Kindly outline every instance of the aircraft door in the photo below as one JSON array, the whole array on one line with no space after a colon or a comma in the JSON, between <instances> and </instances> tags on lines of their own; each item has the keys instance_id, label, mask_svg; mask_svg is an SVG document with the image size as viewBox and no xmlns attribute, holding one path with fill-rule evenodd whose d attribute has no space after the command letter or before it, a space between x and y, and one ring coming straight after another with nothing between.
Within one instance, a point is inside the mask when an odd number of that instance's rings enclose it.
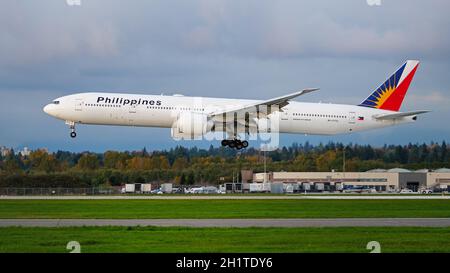
<instances>
[{"instance_id":1,"label":"aircraft door","mask_svg":"<svg viewBox=\"0 0 450 273\"><path fill-rule=\"evenodd\" d=\"M289 121L289 109L286 108L281 110L283 110L283 112L281 112L281 120L288 121Z\"/></svg>"},{"instance_id":2,"label":"aircraft door","mask_svg":"<svg viewBox=\"0 0 450 273\"><path fill-rule=\"evenodd\" d=\"M85 101L81 98L77 98L75 101L75 111L82 111L83 106L84 102Z\"/></svg>"},{"instance_id":3,"label":"aircraft door","mask_svg":"<svg viewBox=\"0 0 450 273\"><path fill-rule=\"evenodd\" d=\"M292 120L290 116L291 113L290 112L288 108L284 107L279 113L280 117L280 122L279 126L281 130L285 131L289 131L291 128L291 124Z\"/></svg>"},{"instance_id":4,"label":"aircraft door","mask_svg":"<svg viewBox=\"0 0 450 273\"><path fill-rule=\"evenodd\" d=\"M349 130L349 131L353 131L353 127L355 126L356 120L356 113L354 112L349 112L348 116Z\"/></svg>"},{"instance_id":5,"label":"aircraft door","mask_svg":"<svg viewBox=\"0 0 450 273\"><path fill-rule=\"evenodd\" d=\"M136 114L137 112L137 110L136 105L133 105L129 107L129 113L132 114Z\"/></svg>"},{"instance_id":6,"label":"aircraft door","mask_svg":"<svg viewBox=\"0 0 450 273\"><path fill-rule=\"evenodd\" d=\"M348 120L349 124L355 124L356 116L355 112L349 112Z\"/></svg>"},{"instance_id":7,"label":"aircraft door","mask_svg":"<svg viewBox=\"0 0 450 273\"><path fill-rule=\"evenodd\" d=\"M129 124L133 125L136 121L137 117L137 105L130 105L128 111L128 120Z\"/></svg>"}]
</instances>

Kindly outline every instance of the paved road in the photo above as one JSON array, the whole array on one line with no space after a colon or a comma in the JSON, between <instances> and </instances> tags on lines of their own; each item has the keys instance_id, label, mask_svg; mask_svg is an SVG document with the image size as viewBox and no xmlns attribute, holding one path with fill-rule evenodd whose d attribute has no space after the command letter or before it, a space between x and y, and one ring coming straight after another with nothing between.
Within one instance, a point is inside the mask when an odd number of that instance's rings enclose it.
<instances>
[{"instance_id":1,"label":"paved road","mask_svg":"<svg viewBox=\"0 0 450 273\"><path fill-rule=\"evenodd\" d=\"M248 200L293 199L325 199L334 200L338 199L349 200L383 200L404 199L415 200L419 199L450 200L450 195L380 195L305 195L253 195L248 195L171 195L114 195L92 196L0 196L0 200L134 200L182 200Z\"/></svg>"},{"instance_id":2,"label":"paved road","mask_svg":"<svg viewBox=\"0 0 450 273\"><path fill-rule=\"evenodd\" d=\"M333 219L0 219L0 227L22 226L23 227L58 227L81 226L159 226L163 227L174 226L199 227L390 227L407 226L430 227L450 227L450 218L353 218L335 218Z\"/></svg>"}]
</instances>

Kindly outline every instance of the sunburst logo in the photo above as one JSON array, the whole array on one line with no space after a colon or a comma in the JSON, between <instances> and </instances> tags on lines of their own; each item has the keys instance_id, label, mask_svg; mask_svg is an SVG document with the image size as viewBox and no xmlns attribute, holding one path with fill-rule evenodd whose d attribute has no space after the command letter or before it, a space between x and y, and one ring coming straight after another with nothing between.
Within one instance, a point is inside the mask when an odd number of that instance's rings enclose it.
<instances>
[{"instance_id":1,"label":"sunburst logo","mask_svg":"<svg viewBox=\"0 0 450 273\"><path fill-rule=\"evenodd\" d=\"M374 103L374 107L376 108L380 108L388 99L395 91L396 89L395 77L392 77L382 86L373 94L374 99L368 99L368 101Z\"/></svg>"},{"instance_id":2,"label":"sunburst logo","mask_svg":"<svg viewBox=\"0 0 450 273\"><path fill-rule=\"evenodd\" d=\"M379 97L377 101L373 103L377 104L376 105L376 108L380 108L392 94L394 91L395 93L396 87L394 86L390 86L385 89L380 90Z\"/></svg>"}]
</instances>

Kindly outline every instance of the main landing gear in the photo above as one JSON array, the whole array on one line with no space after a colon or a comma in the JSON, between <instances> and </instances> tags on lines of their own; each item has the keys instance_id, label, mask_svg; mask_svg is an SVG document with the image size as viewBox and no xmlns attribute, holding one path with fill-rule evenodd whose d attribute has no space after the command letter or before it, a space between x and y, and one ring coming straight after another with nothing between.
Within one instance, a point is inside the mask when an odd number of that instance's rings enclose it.
<instances>
[{"instance_id":1,"label":"main landing gear","mask_svg":"<svg viewBox=\"0 0 450 273\"><path fill-rule=\"evenodd\" d=\"M242 141L238 139L228 140L229 139L225 139L221 141L222 146L228 146L231 148L235 148L238 150L240 150L244 148L247 148L249 144L248 141Z\"/></svg>"},{"instance_id":2,"label":"main landing gear","mask_svg":"<svg viewBox=\"0 0 450 273\"><path fill-rule=\"evenodd\" d=\"M69 125L70 131L71 129L70 136L71 138L75 138L77 135L75 129L75 122L70 121L66 121L66 124Z\"/></svg>"}]
</instances>

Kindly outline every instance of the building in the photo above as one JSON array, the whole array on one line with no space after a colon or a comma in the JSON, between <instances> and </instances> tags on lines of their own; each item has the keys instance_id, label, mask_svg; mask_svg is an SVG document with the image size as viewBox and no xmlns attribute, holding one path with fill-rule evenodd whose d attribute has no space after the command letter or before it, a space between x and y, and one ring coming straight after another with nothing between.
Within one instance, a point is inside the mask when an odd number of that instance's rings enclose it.
<instances>
[{"instance_id":1,"label":"building","mask_svg":"<svg viewBox=\"0 0 450 273\"><path fill-rule=\"evenodd\" d=\"M28 147L24 147L20 152L20 155L23 156L29 156L31 152L31 151Z\"/></svg>"},{"instance_id":2,"label":"building","mask_svg":"<svg viewBox=\"0 0 450 273\"><path fill-rule=\"evenodd\" d=\"M4 146L1 146L0 149L0 153L2 157L5 157L11 154L12 151L13 150Z\"/></svg>"},{"instance_id":3,"label":"building","mask_svg":"<svg viewBox=\"0 0 450 273\"><path fill-rule=\"evenodd\" d=\"M432 188L438 187L442 189L446 189L449 190L450 188L450 169L446 168L440 168L442 169L437 169L431 172L430 171L426 172L427 180L427 187Z\"/></svg>"},{"instance_id":4,"label":"building","mask_svg":"<svg viewBox=\"0 0 450 273\"><path fill-rule=\"evenodd\" d=\"M278 182L300 184L305 185L309 188L331 191L354 187L362 187L375 189L378 191L390 191L402 189L409 189L416 191L422 188L437 188L446 190L450 185L450 169L424 170L413 171L397 168L387 170L381 169L372 170L365 172L271 172L266 175L267 182L274 183ZM264 182L264 173L255 173L253 176L253 182L259 183Z\"/></svg>"}]
</instances>

